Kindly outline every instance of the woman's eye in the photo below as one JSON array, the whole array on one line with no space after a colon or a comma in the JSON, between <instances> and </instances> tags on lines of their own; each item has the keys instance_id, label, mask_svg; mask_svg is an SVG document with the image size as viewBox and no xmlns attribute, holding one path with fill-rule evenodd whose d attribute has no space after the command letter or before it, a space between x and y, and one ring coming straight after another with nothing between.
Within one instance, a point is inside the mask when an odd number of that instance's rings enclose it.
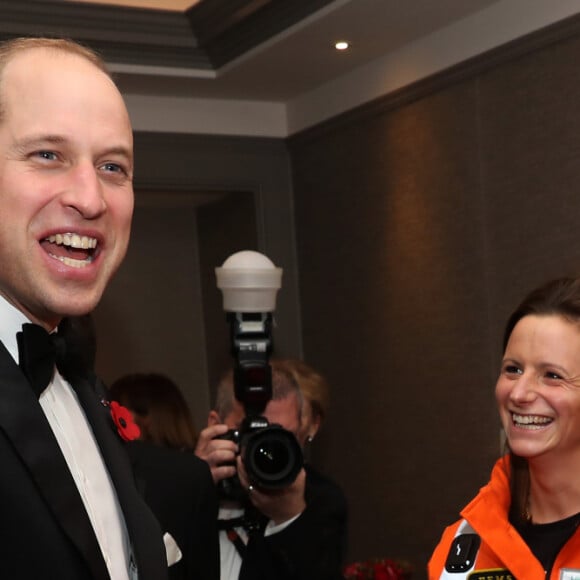
<instances>
[{"instance_id":1,"label":"woman's eye","mask_svg":"<svg viewBox=\"0 0 580 580\"><path fill-rule=\"evenodd\" d=\"M545 377L548 379L555 380L560 380L563 378L558 374L554 372L548 371L545 373Z\"/></svg>"},{"instance_id":2,"label":"woman's eye","mask_svg":"<svg viewBox=\"0 0 580 580\"><path fill-rule=\"evenodd\" d=\"M504 372L508 374L521 374L522 370L518 367L514 365L506 365L504 368Z\"/></svg>"}]
</instances>

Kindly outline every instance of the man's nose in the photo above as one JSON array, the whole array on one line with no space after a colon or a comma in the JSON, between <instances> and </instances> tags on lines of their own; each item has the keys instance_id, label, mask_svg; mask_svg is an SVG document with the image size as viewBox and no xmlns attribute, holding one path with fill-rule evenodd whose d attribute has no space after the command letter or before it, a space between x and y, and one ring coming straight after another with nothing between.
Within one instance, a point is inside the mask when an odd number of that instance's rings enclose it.
<instances>
[{"instance_id":1,"label":"man's nose","mask_svg":"<svg viewBox=\"0 0 580 580\"><path fill-rule=\"evenodd\" d=\"M61 197L64 204L75 209L86 219L93 219L105 212L107 207L104 194L104 187L99 177L97 168L91 163L87 162L76 164L70 171L70 179L65 194Z\"/></svg>"}]
</instances>

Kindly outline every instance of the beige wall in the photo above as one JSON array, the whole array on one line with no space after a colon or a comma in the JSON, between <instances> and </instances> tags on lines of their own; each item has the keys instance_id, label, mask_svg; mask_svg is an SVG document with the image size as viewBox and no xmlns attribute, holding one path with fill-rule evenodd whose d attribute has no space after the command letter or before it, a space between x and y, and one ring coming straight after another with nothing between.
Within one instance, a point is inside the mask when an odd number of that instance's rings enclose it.
<instances>
[{"instance_id":1,"label":"beige wall","mask_svg":"<svg viewBox=\"0 0 580 580\"><path fill-rule=\"evenodd\" d=\"M268 255L284 272L276 313L275 345L280 355L298 356L301 351L289 161L283 141L136 133L135 137L137 166L135 183L136 205L130 246L127 258L94 314L98 336L97 371L108 383L128 372L163 372L178 383L191 407L198 428L205 426L216 380L224 366L231 364L229 336L220 294L216 287L214 271L233 251L255 249Z\"/></svg>"},{"instance_id":2,"label":"beige wall","mask_svg":"<svg viewBox=\"0 0 580 580\"><path fill-rule=\"evenodd\" d=\"M141 372L160 372L168 375L181 387L190 405L197 425L204 425L209 404L207 383L206 353L203 326L202 299L199 275L199 248L197 232L195 195L182 194L180 201L168 195L138 193L133 223L131 243L126 260L94 314L98 334L97 369L108 384L126 373Z\"/></svg>"}]
</instances>

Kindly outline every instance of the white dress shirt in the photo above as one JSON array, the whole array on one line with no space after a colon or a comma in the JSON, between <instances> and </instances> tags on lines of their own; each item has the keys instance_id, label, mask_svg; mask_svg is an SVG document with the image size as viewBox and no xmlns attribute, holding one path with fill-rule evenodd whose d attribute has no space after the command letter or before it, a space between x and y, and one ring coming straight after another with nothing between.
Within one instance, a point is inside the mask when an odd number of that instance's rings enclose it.
<instances>
[{"instance_id":1,"label":"white dress shirt","mask_svg":"<svg viewBox=\"0 0 580 580\"><path fill-rule=\"evenodd\" d=\"M242 563L242 559L233 542L228 538L226 530L219 530L219 537L220 559L220 580L238 580ZM237 518L243 516L244 510L240 508L231 508L219 507L218 520L227 520ZM270 536L283 530L302 514L299 514L289 520L276 525L271 521L269 521L264 531L264 536ZM241 527L233 528L244 544L248 544L248 533Z\"/></svg>"},{"instance_id":2,"label":"white dress shirt","mask_svg":"<svg viewBox=\"0 0 580 580\"><path fill-rule=\"evenodd\" d=\"M95 439L75 392L67 381L56 370L52 380L40 397L39 402L53 432L73 477L94 530L111 578L115 580L137 580L137 572L132 558L128 535L124 519L115 490ZM0 339L18 364L19 360L16 333L21 330L22 324L30 321L18 310L0 296Z\"/></svg>"}]
</instances>

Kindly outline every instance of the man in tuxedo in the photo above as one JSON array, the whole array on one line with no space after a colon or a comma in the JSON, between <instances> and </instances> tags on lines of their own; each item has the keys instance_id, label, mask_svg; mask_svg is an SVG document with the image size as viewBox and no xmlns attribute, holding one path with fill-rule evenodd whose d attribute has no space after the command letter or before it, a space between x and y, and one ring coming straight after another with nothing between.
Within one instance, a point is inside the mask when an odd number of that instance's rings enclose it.
<instances>
[{"instance_id":1,"label":"man in tuxedo","mask_svg":"<svg viewBox=\"0 0 580 580\"><path fill-rule=\"evenodd\" d=\"M234 397L233 372L224 376L218 386L215 409L209 413L208 427L201 432L195 453L208 462L215 482L223 490L223 482L239 482L243 493L222 493L219 516L220 538L221 580L337 580L343 578L341 571L344 555L346 531L346 502L341 490L336 484L309 466L302 468L294 481L282 489L263 489L249 479L236 442L224 437L229 429L239 429L245 416L244 406ZM290 374L280 369L272 368L272 398L267 404L263 414L270 424L278 424L298 437L300 429L302 397L297 384Z\"/></svg>"},{"instance_id":2,"label":"man in tuxedo","mask_svg":"<svg viewBox=\"0 0 580 580\"><path fill-rule=\"evenodd\" d=\"M52 338L63 316L86 314L96 306L110 279L122 261L128 245L133 206L133 151L132 130L124 101L99 58L92 52L67 39L16 39L0 46L0 333L0 576L11 579L96 580L164 580L167 576L167 563L160 527L137 492L121 439L129 433L121 421L113 423L110 406L96 385L74 373L63 376L55 366L55 355L63 351Z\"/></svg>"}]
</instances>

